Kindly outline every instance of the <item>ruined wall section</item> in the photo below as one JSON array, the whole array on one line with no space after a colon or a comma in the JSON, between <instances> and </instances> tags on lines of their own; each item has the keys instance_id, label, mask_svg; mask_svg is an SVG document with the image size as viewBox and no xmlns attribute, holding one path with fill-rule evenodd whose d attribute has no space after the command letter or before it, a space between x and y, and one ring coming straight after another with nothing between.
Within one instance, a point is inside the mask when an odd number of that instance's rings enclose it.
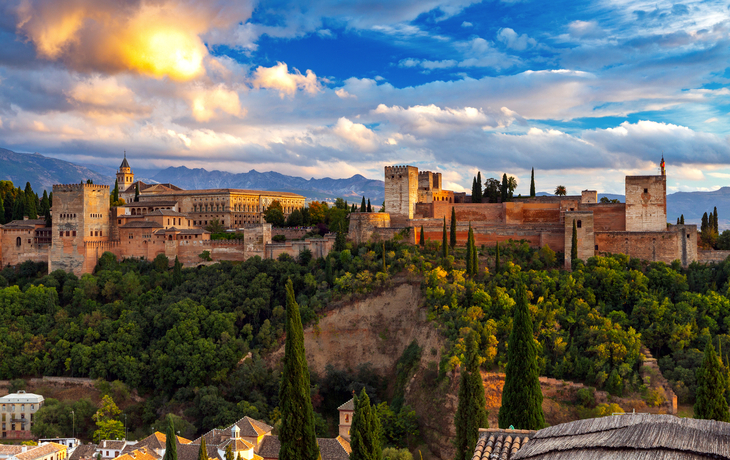
<instances>
[{"instance_id":1,"label":"ruined wall section","mask_svg":"<svg viewBox=\"0 0 730 460\"><path fill-rule=\"evenodd\" d=\"M400 225L407 225L408 219L414 218L415 206L418 201L418 168L410 166L385 166L385 208L391 217L391 221Z\"/></svg>"},{"instance_id":2,"label":"ruined wall section","mask_svg":"<svg viewBox=\"0 0 730 460\"><path fill-rule=\"evenodd\" d=\"M666 231L657 232L596 232L596 243L599 253L619 253L649 261L657 261L670 264L675 260L681 260L681 254L678 249L682 242L678 240L682 232Z\"/></svg>"},{"instance_id":3,"label":"ruined wall section","mask_svg":"<svg viewBox=\"0 0 730 460\"><path fill-rule=\"evenodd\" d=\"M666 230L667 221L666 214L666 176L627 176L625 180L626 210L626 231L633 232L661 231Z\"/></svg>"},{"instance_id":4,"label":"ruined wall section","mask_svg":"<svg viewBox=\"0 0 730 460\"><path fill-rule=\"evenodd\" d=\"M313 258L326 257L334 247L336 236L335 234L328 234L321 238L314 238L297 241L286 242L282 243L274 243L266 246L266 258L276 259L282 254L287 254L293 258L297 258L301 252L307 249L311 251Z\"/></svg>"},{"instance_id":5,"label":"ruined wall section","mask_svg":"<svg viewBox=\"0 0 730 460\"><path fill-rule=\"evenodd\" d=\"M349 226L348 239L357 243L363 243L369 241L377 228L388 228L391 226L390 213L351 213L349 218L350 220Z\"/></svg>"},{"instance_id":6,"label":"ruined wall section","mask_svg":"<svg viewBox=\"0 0 730 460\"><path fill-rule=\"evenodd\" d=\"M84 273L86 258L85 241L94 242L108 241L110 233L109 224L109 198L110 190L109 186L92 184L53 185L52 236L52 246L48 258L49 272L59 269L74 273L78 276Z\"/></svg>"},{"instance_id":7,"label":"ruined wall section","mask_svg":"<svg viewBox=\"0 0 730 460\"><path fill-rule=\"evenodd\" d=\"M577 257L585 262L591 257L595 256L595 245L594 222L593 213L589 211L569 211L565 213L564 240L565 268L570 269L572 265L571 255L572 247L573 223L575 222L577 241Z\"/></svg>"},{"instance_id":8,"label":"ruined wall section","mask_svg":"<svg viewBox=\"0 0 730 460\"><path fill-rule=\"evenodd\" d=\"M581 203L584 204L593 204L598 203L597 192L598 191L592 190L585 190L581 192Z\"/></svg>"}]
</instances>

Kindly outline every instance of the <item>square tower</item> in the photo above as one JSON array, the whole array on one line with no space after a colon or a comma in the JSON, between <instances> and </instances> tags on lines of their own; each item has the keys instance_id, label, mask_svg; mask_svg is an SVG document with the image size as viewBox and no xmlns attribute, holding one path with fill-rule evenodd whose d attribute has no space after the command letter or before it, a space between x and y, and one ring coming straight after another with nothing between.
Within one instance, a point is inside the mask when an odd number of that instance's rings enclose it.
<instances>
[{"instance_id":1,"label":"square tower","mask_svg":"<svg viewBox=\"0 0 730 460\"><path fill-rule=\"evenodd\" d=\"M83 272L84 261L86 253L84 243L108 241L110 234L109 206L110 190L109 185L85 184L53 185L52 230L52 244L49 254L49 272L59 269L71 272L80 276Z\"/></svg>"},{"instance_id":2,"label":"square tower","mask_svg":"<svg viewBox=\"0 0 730 460\"><path fill-rule=\"evenodd\" d=\"M626 212L626 231L632 232L649 231L665 231L667 227L666 208L666 176L659 175L657 176L627 176L625 180Z\"/></svg>"},{"instance_id":3,"label":"square tower","mask_svg":"<svg viewBox=\"0 0 730 460\"><path fill-rule=\"evenodd\" d=\"M126 151L124 157L124 158L116 175L116 178L119 189L120 192L124 192L132 186L134 182L134 175L128 162L126 158Z\"/></svg>"},{"instance_id":4,"label":"square tower","mask_svg":"<svg viewBox=\"0 0 730 460\"><path fill-rule=\"evenodd\" d=\"M571 269L572 263L571 257L573 224L575 221L577 241L577 255L580 260L586 261L595 255L594 217L592 211L565 211L564 243L565 247L564 251L565 257L564 261L566 269Z\"/></svg>"},{"instance_id":5,"label":"square tower","mask_svg":"<svg viewBox=\"0 0 730 460\"><path fill-rule=\"evenodd\" d=\"M419 181L418 168L411 166L385 166L385 209L390 215L392 221L396 221L399 224L406 224L407 220L413 218L416 204L418 200L418 183Z\"/></svg>"}]
</instances>

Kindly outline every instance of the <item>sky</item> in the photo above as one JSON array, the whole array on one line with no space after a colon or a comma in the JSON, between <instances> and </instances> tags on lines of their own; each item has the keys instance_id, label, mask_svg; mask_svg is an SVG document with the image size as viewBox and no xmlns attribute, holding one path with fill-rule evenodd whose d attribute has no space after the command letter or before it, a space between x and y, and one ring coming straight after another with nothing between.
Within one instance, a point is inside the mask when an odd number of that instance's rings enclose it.
<instances>
[{"instance_id":1,"label":"sky","mask_svg":"<svg viewBox=\"0 0 730 460\"><path fill-rule=\"evenodd\" d=\"M551 192L563 184L571 195L588 188L608 193L624 193L624 175L657 174L662 154L667 162L668 192L717 189L730 183L730 1L673 1L401 0L234 0L0 0L0 147L21 152L37 152L71 161L117 167L125 150L133 168L198 167L234 172L271 170L302 177L349 177L355 174L382 180L384 165L407 164L443 173L445 188L468 191L478 170L483 178L513 175L518 181L517 193L528 193L531 167L535 169L537 190Z\"/></svg>"}]
</instances>

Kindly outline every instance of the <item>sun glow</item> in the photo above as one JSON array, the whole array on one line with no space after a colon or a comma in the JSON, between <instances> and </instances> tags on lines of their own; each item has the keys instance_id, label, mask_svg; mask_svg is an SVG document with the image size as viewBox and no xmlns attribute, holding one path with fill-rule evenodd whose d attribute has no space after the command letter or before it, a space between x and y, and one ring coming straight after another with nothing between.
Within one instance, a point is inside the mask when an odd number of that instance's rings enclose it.
<instances>
[{"instance_id":1,"label":"sun glow","mask_svg":"<svg viewBox=\"0 0 730 460\"><path fill-rule=\"evenodd\" d=\"M207 52L204 46L197 37L174 29L160 29L139 33L125 46L124 53L130 67L157 77L162 77L166 75L175 80L190 80L203 72L203 60Z\"/></svg>"}]
</instances>

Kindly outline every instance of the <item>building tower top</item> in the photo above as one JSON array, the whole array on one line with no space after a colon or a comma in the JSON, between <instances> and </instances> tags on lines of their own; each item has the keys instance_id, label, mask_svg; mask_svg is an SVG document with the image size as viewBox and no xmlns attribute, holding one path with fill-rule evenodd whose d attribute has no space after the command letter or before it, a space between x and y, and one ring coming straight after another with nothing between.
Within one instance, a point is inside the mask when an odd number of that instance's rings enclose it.
<instances>
[{"instance_id":1,"label":"building tower top","mask_svg":"<svg viewBox=\"0 0 730 460\"><path fill-rule=\"evenodd\" d=\"M663 157L663 153L662 152L661 164L660 162L661 171L661 175L664 176L666 175L665 166L665 162Z\"/></svg>"},{"instance_id":2,"label":"building tower top","mask_svg":"<svg viewBox=\"0 0 730 460\"><path fill-rule=\"evenodd\" d=\"M124 168L128 169L131 169L129 164L126 158L126 149L124 152L124 157L123 161L120 166L120 170L121 172Z\"/></svg>"}]
</instances>

